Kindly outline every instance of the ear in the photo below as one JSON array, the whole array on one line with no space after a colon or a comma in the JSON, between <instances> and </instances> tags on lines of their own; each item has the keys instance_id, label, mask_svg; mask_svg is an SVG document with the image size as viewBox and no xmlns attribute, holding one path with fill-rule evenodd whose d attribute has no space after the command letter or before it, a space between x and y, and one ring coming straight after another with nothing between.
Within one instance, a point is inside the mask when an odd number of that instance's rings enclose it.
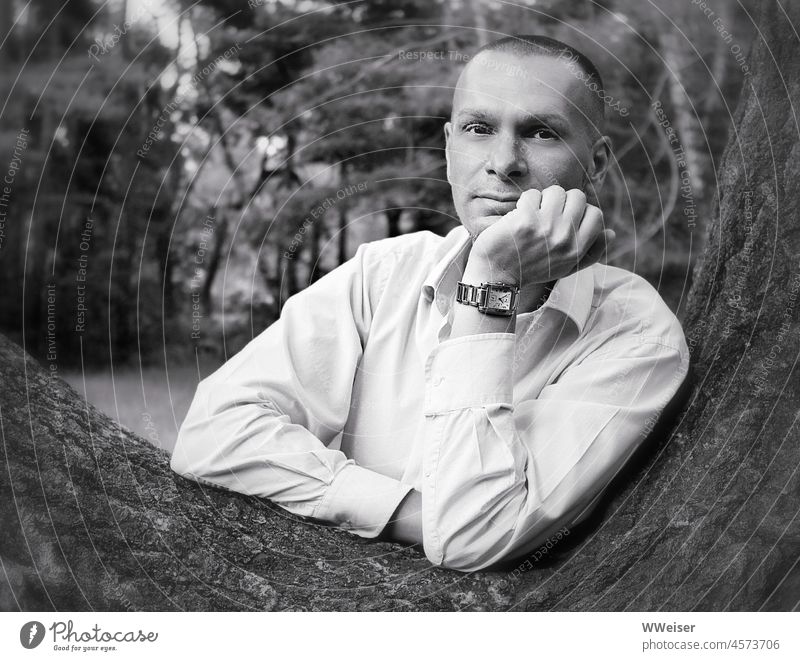
<instances>
[{"instance_id":1,"label":"ear","mask_svg":"<svg viewBox=\"0 0 800 661\"><path fill-rule=\"evenodd\" d=\"M612 145L610 137L604 135L597 139L592 148L592 162L589 171L589 180L593 189L600 189L610 166Z\"/></svg>"},{"instance_id":2,"label":"ear","mask_svg":"<svg viewBox=\"0 0 800 661\"><path fill-rule=\"evenodd\" d=\"M452 131L452 123L448 121L444 126L445 141L446 141L445 153L447 168L447 177L448 183L452 183L450 177L450 146Z\"/></svg>"}]
</instances>

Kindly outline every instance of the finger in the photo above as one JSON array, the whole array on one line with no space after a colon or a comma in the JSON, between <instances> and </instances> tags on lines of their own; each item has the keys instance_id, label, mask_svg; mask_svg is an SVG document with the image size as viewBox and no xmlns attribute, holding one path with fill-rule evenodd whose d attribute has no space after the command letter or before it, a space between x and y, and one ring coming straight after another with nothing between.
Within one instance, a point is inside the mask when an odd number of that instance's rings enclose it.
<instances>
[{"instance_id":1,"label":"finger","mask_svg":"<svg viewBox=\"0 0 800 661\"><path fill-rule=\"evenodd\" d=\"M587 204L584 211L583 216L577 231L576 244L577 253L579 257L584 255L593 245L598 237L604 229L603 216L602 211L597 207L591 204Z\"/></svg>"},{"instance_id":2,"label":"finger","mask_svg":"<svg viewBox=\"0 0 800 661\"><path fill-rule=\"evenodd\" d=\"M586 195L581 189L570 189L566 194L566 198L563 213L564 217L569 220L576 232L581 223L586 209Z\"/></svg>"},{"instance_id":3,"label":"finger","mask_svg":"<svg viewBox=\"0 0 800 661\"><path fill-rule=\"evenodd\" d=\"M516 208L523 212L527 218L539 212L542 199L542 191L537 189L530 189L522 192L517 202Z\"/></svg>"},{"instance_id":4,"label":"finger","mask_svg":"<svg viewBox=\"0 0 800 661\"><path fill-rule=\"evenodd\" d=\"M560 186L554 185L548 187L542 191L541 209L542 213L547 215L551 218L556 218L562 214L566 200L566 191Z\"/></svg>"}]
</instances>

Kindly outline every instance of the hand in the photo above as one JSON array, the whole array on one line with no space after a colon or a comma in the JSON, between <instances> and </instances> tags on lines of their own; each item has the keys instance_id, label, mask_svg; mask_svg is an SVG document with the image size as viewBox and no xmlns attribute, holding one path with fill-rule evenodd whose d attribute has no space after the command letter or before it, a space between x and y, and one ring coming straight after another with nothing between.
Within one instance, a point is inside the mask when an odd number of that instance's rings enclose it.
<instances>
[{"instance_id":1,"label":"hand","mask_svg":"<svg viewBox=\"0 0 800 661\"><path fill-rule=\"evenodd\" d=\"M532 189L523 192L517 202L516 208L479 234L473 245L468 262L469 269L491 274L492 279L529 288L563 278L598 261L615 235L614 230L603 229L603 216L599 208L586 202L586 195L579 189L565 190L555 184L541 191Z\"/></svg>"},{"instance_id":2,"label":"hand","mask_svg":"<svg viewBox=\"0 0 800 661\"><path fill-rule=\"evenodd\" d=\"M392 541L410 544L421 544L423 540L421 512L422 508L422 499L421 492L412 489L401 502L381 534L380 538L386 541Z\"/></svg>"}]
</instances>

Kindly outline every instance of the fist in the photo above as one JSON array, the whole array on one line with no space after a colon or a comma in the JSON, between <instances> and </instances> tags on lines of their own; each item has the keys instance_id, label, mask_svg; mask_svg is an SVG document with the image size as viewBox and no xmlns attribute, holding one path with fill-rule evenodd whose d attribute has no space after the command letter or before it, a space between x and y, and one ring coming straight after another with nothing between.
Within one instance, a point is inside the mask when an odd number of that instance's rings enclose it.
<instances>
[{"instance_id":1,"label":"fist","mask_svg":"<svg viewBox=\"0 0 800 661\"><path fill-rule=\"evenodd\" d=\"M614 231L604 228L602 211L597 207L587 203L585 194L579 189L565 190L555 184L541 191L534 189L524 191L516 203L516 208L479 234L473 245L469 258L469 265L479 262L482 272L490 272L493 279L515 284L523 288L550 282L567 276L598 261L614 237Z\"/></svg>"}]
</instances>

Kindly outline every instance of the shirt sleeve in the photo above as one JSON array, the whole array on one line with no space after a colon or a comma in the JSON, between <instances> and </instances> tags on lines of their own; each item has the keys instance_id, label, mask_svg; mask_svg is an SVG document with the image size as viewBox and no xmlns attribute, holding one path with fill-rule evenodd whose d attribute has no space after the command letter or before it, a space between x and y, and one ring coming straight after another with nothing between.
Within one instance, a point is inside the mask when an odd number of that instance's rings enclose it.
<instances>
[{"instance_id":1,"label":"shirt sleeve","mask_svg":"<svg viewBox=\"0 0 800 661\"><path fill-rule=\"evenodd\" d=\"M465 571L481 569L508 556L535 549L560 529L586 517L607 485L645 438L666 405L677 392L688 371L688 352L679 329L680 342L663 341L622 329L580 362L572 365L533 399L523 399L514 405L512 375L516 336L510 333L490 333L459 337L443 342L431 352L426 363L424 486L422 492L424 550L431 563Z\"/></svg>"},{"instance_id":2,"label":"shirt sleeve","mask_svg":"<svg viewBox=\"0 0 800 661\"><path fill-rule=\"evenodd\" d=\"M358 466L339 450L328 447L343 429L349 414L353 382L371 321L370 292L382 286L378 272L368 272L368 244L359 247L356 256L285 302L280 318L208 378L201 381L179 432L171 460L172 469L187 478L246 494L267 498L293 513L334 523L364 537L377 537L412 486Z\"/></svg>"}]
</instances>

